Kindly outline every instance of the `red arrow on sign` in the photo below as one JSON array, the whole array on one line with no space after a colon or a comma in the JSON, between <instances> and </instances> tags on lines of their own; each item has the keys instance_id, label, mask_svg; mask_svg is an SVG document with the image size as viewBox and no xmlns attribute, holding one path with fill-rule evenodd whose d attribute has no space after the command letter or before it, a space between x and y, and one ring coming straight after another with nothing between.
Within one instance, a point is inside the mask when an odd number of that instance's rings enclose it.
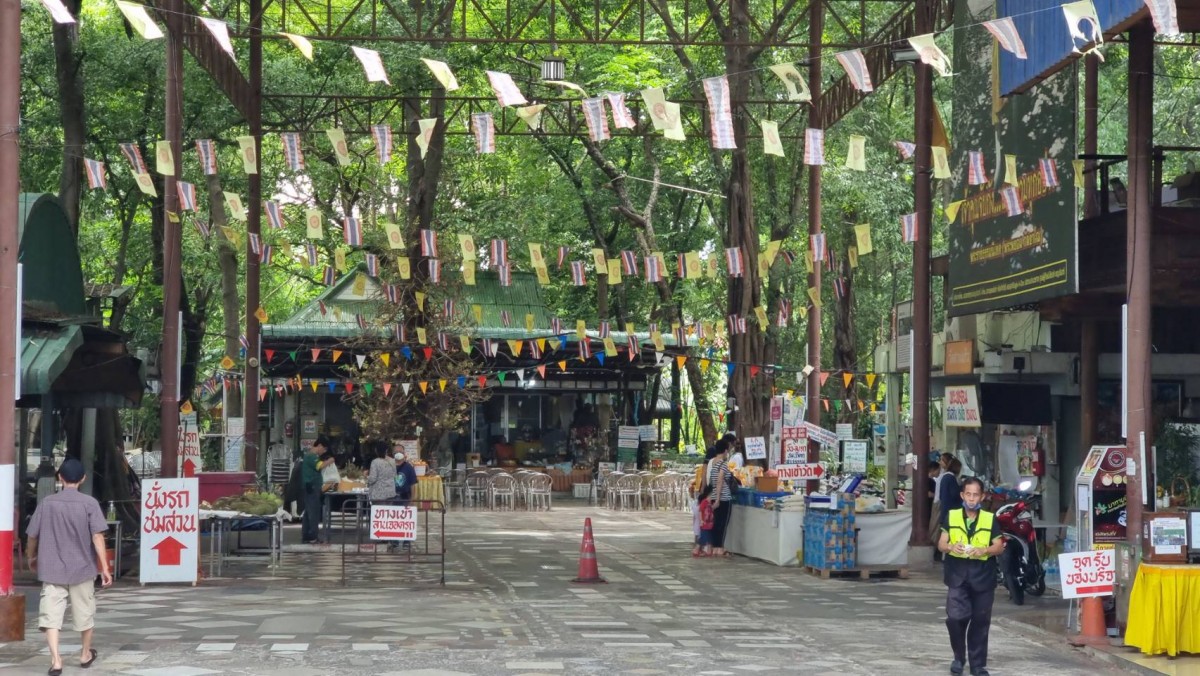
<instances>
[{"instance_id":1,"label":"red arrow on sign","mask_svg":"<svg viewBox=\"0 0 1200 676\"><path fill-rule=\"evenodd\" d=\"M191 477L195 476L196 467L195 464L191 458L189 458L184 461L183 466L183 477Z\"/></svg>"},{"instance_id":2,"label":"red arrow on sign","mask_svg":"<svg viewBox=\"0 0 1200 676\"><path fill-rule=\"evenodd\" d=\"M387 539L408 539L412 537L412 532L388 531L382 531L378 530L373 533L373 537L380 540Z\"/></svg>"},{"instance_id":3,"label":"red arrow on sign","mask_svg":"<svg viewBox=\"0 0 1200 676\"><path fill-rule=\"evenodd\" d=\"M817 479L821 477L824 471L822 466L818 463L810 463L806 464L778 465L775 469L778 478L786 480L798 480Z\"/></svg>"},{"instance_id":4,"label":"red arrow on sign","mask_svg":"<svg viewBox=\"0 0 1200 676\"><path fill-rule=\"evenodd\" d=\"M188 547L171 536L168 536L151 548L158 552L158 565L163 566L176 566L181 564L181 551Z\"/></svg>"}]
</instances>

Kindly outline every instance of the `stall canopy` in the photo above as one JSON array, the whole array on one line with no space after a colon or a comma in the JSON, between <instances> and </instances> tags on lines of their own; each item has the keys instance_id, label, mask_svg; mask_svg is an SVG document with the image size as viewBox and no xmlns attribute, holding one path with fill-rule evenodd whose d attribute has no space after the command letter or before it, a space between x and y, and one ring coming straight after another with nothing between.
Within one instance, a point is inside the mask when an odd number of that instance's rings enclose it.
<instances>
[{"instance_id":1,"label":"stall canopy","mask_svg":"<svg viewBox=\"0 0 1200 676\"><path fill-rule=\"evenodd\" d=\"M22 194L18 203L20 245L18 254L22 269L21 394L18 405L22 407L40 407L44 396L53 395L54 406L65 408L94 408L138 406L145 389L143 369L140 361L128 353L125 336L104 328L99 317L88 314L77 244L59 200L50 194Z\"/></svg>"},{"instance_id":2,"label":"stall canopy","mask_svg":"<svg viewBox=\"0 0 1200 676\"><path fill-rule=\"evenodd\" d=\"M980 388L980 414L983 424L1028 425L1045 425L1053 423L1050 387L1046 384L996 383L981 383Z\"/></svg>"}]
</instances>

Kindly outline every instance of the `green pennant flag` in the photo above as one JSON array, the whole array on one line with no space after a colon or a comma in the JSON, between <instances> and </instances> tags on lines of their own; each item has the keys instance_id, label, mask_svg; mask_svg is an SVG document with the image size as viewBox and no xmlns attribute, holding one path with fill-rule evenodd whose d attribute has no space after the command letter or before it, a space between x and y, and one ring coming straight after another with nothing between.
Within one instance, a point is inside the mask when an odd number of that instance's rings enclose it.
<instances>
[{"instance_id":1,"label":"green pennant flag","mask_svg":"<svg viewBox=\"0 0 1200 676\"><path fill-rule=\"evenodd\" d=\"M295 363L297 355L297 350L293 350L288 353L291 360Z\"/></svg>"},{"instance_id":2,"label":"green pennant flag","mask_svg":"<svg viewBox=\"0 0 1200 676\"><path fill-rule=\"evenodd\" d=\"M833 405L836 413L840 413L842 406L842 401L840 400L833 400Z\"/></svg>"},{"instance_id":3,"label":"green pennant flag","mask_svg":"<svg viewBox=\"0 0 1200 676\"><path fill-rule=\"evenodd\" d=\"M504 383L507 376L507 372L498 372L497 377L500 383L502 384Z\"/></svg>"},{"instance_id":4,"label":"green pennant flag","mask_svg":"<svg viewBox=\"0 0 1200 676\"><path fill-rule=\"evenodd\" d=\"M373 383L369 382L365 382L363 388L367 395L371 395L373 391Z\"/></svg>"}]
</instances>

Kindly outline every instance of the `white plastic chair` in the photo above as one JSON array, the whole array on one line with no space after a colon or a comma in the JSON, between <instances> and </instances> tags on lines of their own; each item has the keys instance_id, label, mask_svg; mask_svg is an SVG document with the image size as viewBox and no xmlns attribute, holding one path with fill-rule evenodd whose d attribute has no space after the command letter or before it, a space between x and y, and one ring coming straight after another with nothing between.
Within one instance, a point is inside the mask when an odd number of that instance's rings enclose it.
<instances>
[{"instance_id":1,"label":"white plastic chair","mask_svg":"<svg viewBox=\"0 0 1200 676\"><path fill-rule=\"evenodd\" d=\"M551 510L552 490L553 480L549 475L533 473L529 479L528 490L529 488L528 499L530 509L540 509L543 502L547 511Z\"/></svg>"},{"instance_id":2,"label":"white plastic chair","mask_svg":"<svg viewBox=\"0 0 1200 676\"><path fill-rule=\"evenodd\" d=\"M673 501L675 477L668 473L650 479L649 489L649 493L651 508L656 511L661 508L671 509L673 506Z\"/></svg>"},{"instance_id":3,"label":"white plastic chair","mask_svg":"<svg viewBox=\"0 0 1200 676\"><path fill-rule=\"evenodd\" d=\"M466 477L465 484L464 495L465 501L473 505L478 505L483 504L489 501L490 478L486 472L474 472Z\"/></svg>"},{"instance_id":4,"label":"white plastic chair","mask_svg":"<svg viewBox=\"0 0 1200 676\"><path fill-rule=\"evenodd\" d=\"M503 504L507 503L510 509L515 509L516 495L516 481L513 476L506 473L501 473L490 477L490 499L491 509L495 511L498 500L503 508Z\"/></svg>"},{"instance_id":5,"label":"white plastic chair","mask_svg":"<svg viewBox=\"0 0 1200 676\"><path fill-rule=\"evenodd\" d=\"M617 486L620 479L625 473L614 471L604 473L598 477L597 483L598 497L603 496L605 507L609 509L615 509L618 492Z\"/></svg>"},{"instance_id":6,"label":"white plastic chair","mask_svg":"<svg viewBox=\"0 0 1200 676\"><path fill-rule=\"evenodd\" d=\"M642 477L636 474L629 474L621 477L616 484L617 494L621 510L625 510L629 504L633 509L640 510L641 506L641 493Z\"/></svg>"}]
</instances>

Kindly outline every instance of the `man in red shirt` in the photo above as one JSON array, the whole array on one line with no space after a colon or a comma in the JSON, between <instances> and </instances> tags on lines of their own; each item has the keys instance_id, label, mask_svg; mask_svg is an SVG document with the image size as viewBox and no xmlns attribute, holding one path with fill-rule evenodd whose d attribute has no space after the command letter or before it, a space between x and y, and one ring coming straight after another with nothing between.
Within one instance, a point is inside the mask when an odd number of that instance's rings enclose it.
<instances>
[{"instance_id":1,"label":"man in red shirt","mask_svg":"<svg viewBox=\"0 0 1200 676\"><path fill-rule=\"evenodd\" d=\"M97 658L97 651L91 648L95 613L94 580L98 573L105 587L111 585L113 577L108 567L104 536L107 529L107 522L98 502L90 496L80 493L78 489L85 477L84 467L78 459L67 458L59 468L58 477L63 485L62 491L46 497L34 512L27 530L27 545L30 569L36 571L43 586L39 607L39 627L46 635L52 662L50 676L62 674L63 663L59 650L59 636L68 602L71 606L74 630L81 632L81 667L89 668Z\"/></svg>"}]
</instances>

